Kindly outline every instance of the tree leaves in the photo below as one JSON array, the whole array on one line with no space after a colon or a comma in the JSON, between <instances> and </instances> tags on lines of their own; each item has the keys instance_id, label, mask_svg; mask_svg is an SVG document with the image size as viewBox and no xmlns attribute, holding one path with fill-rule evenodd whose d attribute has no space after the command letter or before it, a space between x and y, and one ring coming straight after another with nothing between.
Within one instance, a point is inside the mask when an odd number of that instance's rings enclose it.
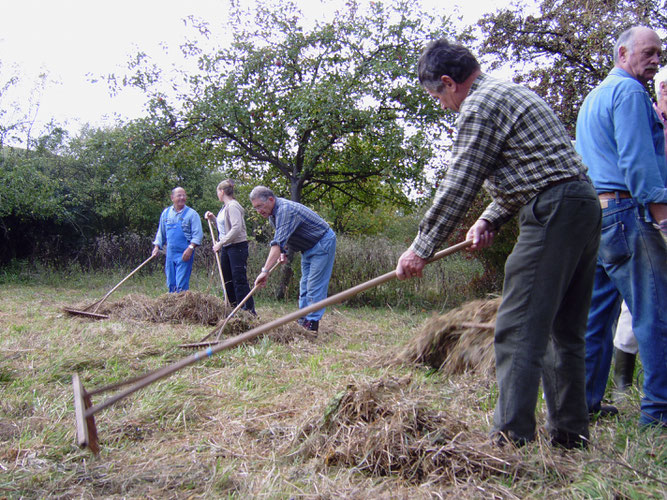
<instances>
[{"instance_id":1,"label":"tree leaves","mask_svg":"<svg viewBox=\"0 0 667 500\"><path fill-rule=\"evenodd\" d=\"M551 105L569 130L573 133L579 108L585 96L604 78L613 66L613 48L619 34L626 29L639 24L655 28L664 34L667 27L666 6L664 1L648 0L543 0L539 5L539 12L532 11L527 3L484 16L478 23L485 35L480 53L494 56L495 60L490 67L498 67L505 64L522 66L515 74L515 80L531 87Z\"/></svg>"}]
</instances>

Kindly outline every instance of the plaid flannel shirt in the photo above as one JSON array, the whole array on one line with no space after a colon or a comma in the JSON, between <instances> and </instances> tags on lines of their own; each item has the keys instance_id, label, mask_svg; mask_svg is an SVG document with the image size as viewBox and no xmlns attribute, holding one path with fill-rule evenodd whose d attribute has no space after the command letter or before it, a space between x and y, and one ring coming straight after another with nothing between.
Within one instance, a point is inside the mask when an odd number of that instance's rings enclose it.
<instances>
[{"instance_id":1,"label":"plaid flannel shirt","mask_svg":"<svg viewBox=\"0 0 667 500\"><path fill-rule=\"evenodd\" d=\"M522 207L551 183L585 173L586 169L575 150L563 125L546 103L532 91L519 85L494 79L482 73L474 82L460 109L460 113L456 122L457 132L453 145L451 160L431 207L420 222L418 234L409 248L422 258L429 258L449 236L465 214L483 185L493 199L480 218L489 221L496 229L506 222Z\"/></svg>"},{"instance_id":2,"label":"plaid flannel shirt","mask_svg":"<svg viewBox=\"0 0 667 500\"><path fill-rule=\"evenodd\" d=\"M309 250L329 231L329 224L312 210L299 203L279 197L275 197L276 202L269 220L276 230L270 245L279 245L284 254L288 247L296 252Z\"/></svg>"}]
</instances>

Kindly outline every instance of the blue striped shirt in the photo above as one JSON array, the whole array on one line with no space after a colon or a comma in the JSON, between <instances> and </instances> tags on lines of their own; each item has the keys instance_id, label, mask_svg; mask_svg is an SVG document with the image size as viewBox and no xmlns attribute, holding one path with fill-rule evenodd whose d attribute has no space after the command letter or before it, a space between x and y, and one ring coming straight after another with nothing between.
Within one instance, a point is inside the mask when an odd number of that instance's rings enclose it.
<instances>
[{"instance_id":1,"label":"blue striped shirt","mask_svg":"<svg viewBox=\"0 0 667 500\"><path fill-rule=\"evenodd\" d=\"M288 247L297 252L309 250L328 232L330 226L318 214L301 204L276 196L274 210L268 219L276 230L270 245L280 245L281 251L286 252Z\"/></svg>"}]
</instances>

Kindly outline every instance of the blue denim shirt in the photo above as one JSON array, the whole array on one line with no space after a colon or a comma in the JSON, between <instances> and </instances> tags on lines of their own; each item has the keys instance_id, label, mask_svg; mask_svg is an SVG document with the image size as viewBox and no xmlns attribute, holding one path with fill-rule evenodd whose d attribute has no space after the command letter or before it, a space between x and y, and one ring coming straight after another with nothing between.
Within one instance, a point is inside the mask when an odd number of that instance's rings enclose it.
<instances>
[{"instance_id":1,"label":"blue denim shirt","mask_svg":"<svg viewBox=\"0 0 667 500\"><path fill-rule=\"evenodd\" d=\"M188 242L192 243L200 246L203 239L203 232L200 218L197 212L191 208L186 206L178 215L172 206L165 208L160 217L159 226L153 244L162 248L167 239L166 232L166 227L168 222L172 223L180 217L181 227Z\"/></svg>"},{"instance_id":2,"label":"blue denim shirt","mask_svg":"<svg viewBox=\"0 0 667 500\"><path fill-rule=\"evenodd\" d=\"M329 225L318 214L301 204L276 196L274 210L268 219L276 230L270 245L279 245L283 253L288 246L295 251L304 251L313 247L329 230Z\"/></svg>"},{"instance_id":3,"label":"blue denim shirt","mask_svg":"<svg viewBox=\"0 0 667 500\"><path fill-rule=\"evenodd\" d=\"M598 192L628 191L639 204L658 203L667 203L667 167L665 156L663 126L653 109L651 100L644 86L623 69L614 68L603 82L586 97L578 115L576 130L576 149L581 156L595 187Z\"/></svg>"}]
</instances>

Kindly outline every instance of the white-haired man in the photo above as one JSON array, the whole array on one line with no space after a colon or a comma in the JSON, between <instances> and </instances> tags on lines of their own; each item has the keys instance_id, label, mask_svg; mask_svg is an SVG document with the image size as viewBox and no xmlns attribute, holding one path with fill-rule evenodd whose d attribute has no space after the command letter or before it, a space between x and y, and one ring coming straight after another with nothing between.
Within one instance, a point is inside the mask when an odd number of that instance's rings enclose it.
<instances>
[{"instance_id":1,"label":"white-haired man","mask_svg":"<svg viewBox=\"0 0 667 500\"><path fill-rule=\"evenodd\" d=\"M667 373L665 366L667 350L667 248L660 232L667 233L667 165L665 161L663 128L655 112L645 85L656 76L663 43L656 32L646 27L638 26L622 32L614 48L615 66L603 82L586 97L579 112L576 130L576 148L581 155L598 194L603 211L601 239L586 336L587 402L590 413L618 413L614 407L603 407L602 402L608 378L612 352L612 330L623 299L628 305L644 371L644 394L641 404L640 424L667 426Z\"/></svg>"}]
</instances>

